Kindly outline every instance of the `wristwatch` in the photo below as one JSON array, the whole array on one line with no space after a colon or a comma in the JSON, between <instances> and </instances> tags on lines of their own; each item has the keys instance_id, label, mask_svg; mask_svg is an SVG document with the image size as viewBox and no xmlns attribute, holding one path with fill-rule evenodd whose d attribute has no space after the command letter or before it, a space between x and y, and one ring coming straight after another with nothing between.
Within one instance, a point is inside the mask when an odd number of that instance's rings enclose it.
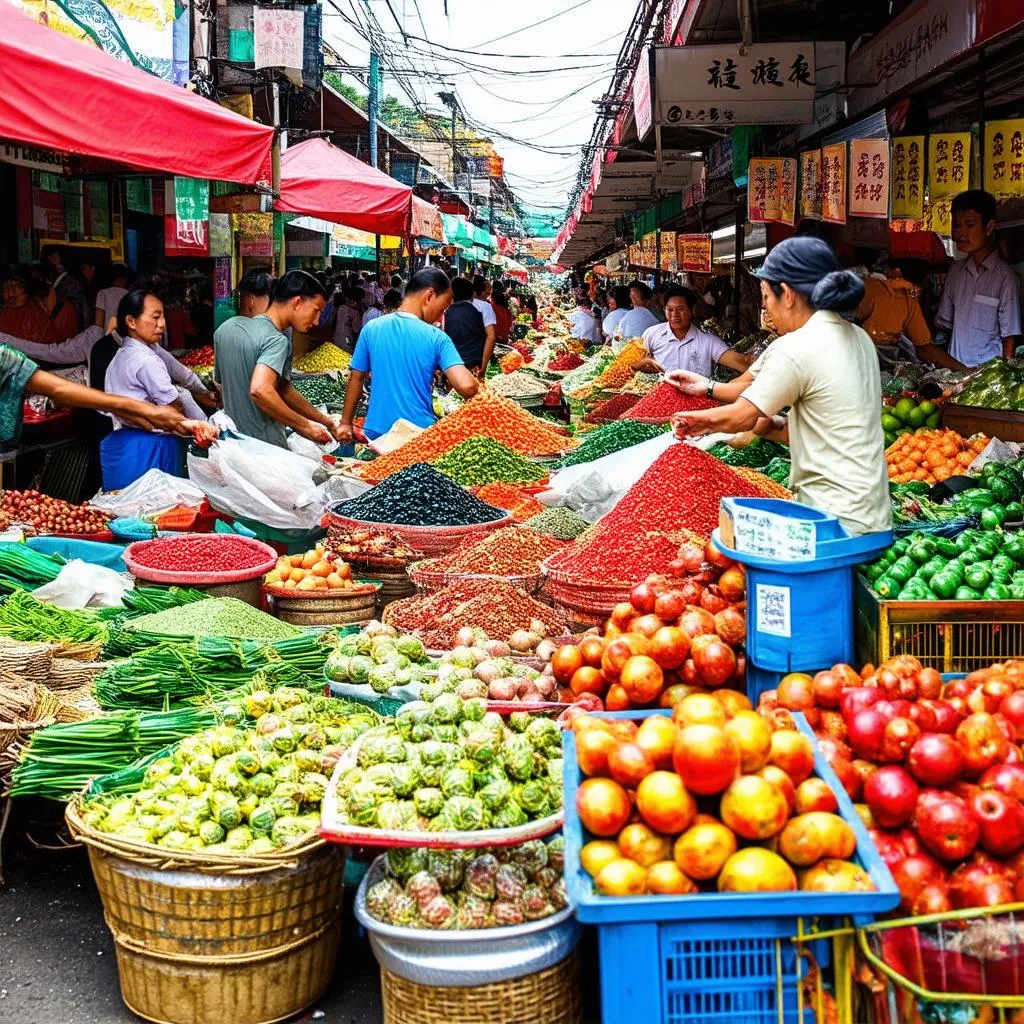
<instances>
[{"instance_id":1,"label":"wristwatch","mask_svg":"<svg viewBox=\"0 0 1024 1024\"><path fill-rule=\"evenodd\" d=\"M714 391L715 381L708 379L708 386L706 392L706 397L710 399L714 399Z\"/></svg>"}]
</instances>

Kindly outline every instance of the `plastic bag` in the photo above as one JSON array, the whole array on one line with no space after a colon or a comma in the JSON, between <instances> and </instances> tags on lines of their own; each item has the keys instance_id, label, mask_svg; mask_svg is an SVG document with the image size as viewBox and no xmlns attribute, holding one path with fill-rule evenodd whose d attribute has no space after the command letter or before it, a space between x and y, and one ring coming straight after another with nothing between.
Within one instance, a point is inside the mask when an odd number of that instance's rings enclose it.
<instances>
[{"instance_id":1,"label":"plastic bag","mask_svg":"<svg viewBox=\"0 0 1024 1024\"><path fill-rule=\"evenodd\" d=\"M1012 442L1004 442L994 437L971 464L967 471L969 475L977 475L988 462L1014 462L1019 458L1022 446Z\"/></svg>"},{"instance_id":2,"label":"plastic bag","mask_svg":"<svg viewBox=\"0 0 1024 1024\"><path fill-rule=\"evenodd\" d=\"M334 499L330 483L318 488L312 478L317 464L286 449L249 437L225 438L209 449L206 458L189 453L187 460L189 478L201 489L214 508L232 515L259 522L275 529L312 529L318 526L325 505Z\"/></svg>"},{"instance_id":3,"label":"plastic bag","mask_svg":"<svg viewBox=\"0 0 1024 1024\"><path fill-rule=\"evenodd\" d=\"M105 608L122 607L123 595L132 588L131 580L125 575L114 570L75 559L63 566L56 578L33 592L33 596L40 601L65 609Z\"/></svg>"},{"instance_id":4,"label":"plastic bag","mask_svg":"<svg viewBox=\"0 0 1024 1024\"><path fill-rule=\"evenodd\" d=\"M379 455L386 455L400 447L420 434L424 429L404 419L399 418L392 426L388 432L369 442L368 446Z\"/></svg>"},{"instance_id":5,"label":"plastic bag","mask_svg":"<svg viewBox=\"0 0 1024 1024\"><path fill-rule=\"evenodd\" d=\"M177 505L200 506L205 495L197 485L186 479L168 474L153 467L127 487L116 493L99 493L91 500L91 504L118 517L130 518L162 511Z\"/></svg>"}]
</instances>

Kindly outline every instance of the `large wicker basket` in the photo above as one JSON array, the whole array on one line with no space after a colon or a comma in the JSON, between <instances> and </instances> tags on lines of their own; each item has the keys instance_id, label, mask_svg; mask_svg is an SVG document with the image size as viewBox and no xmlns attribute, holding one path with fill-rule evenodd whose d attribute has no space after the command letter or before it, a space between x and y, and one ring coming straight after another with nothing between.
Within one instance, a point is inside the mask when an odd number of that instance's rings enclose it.
<instances>
[{"instance_id":1,"label":"large wicker basket","mask_svg":"<svg viewBox=\"0 0 1024 1024\"><path fill-rule=\"evenodd\" d=\"M582 1018L579 953L575 950L567 959L542 971L519 978L470 987L439 987L412 982L381 968L383 1024L579 1024Z\"/></svg>"},{"instance_id":2,"label":"large wicker basket","mask_svg":"<svg viewBox=\"0 0 1024 1024\"><path fill-rule=\"evenodd\" d=\"M328 986L334 969L340 934L344 859L339 849L314 839L289 850L263 856L229 856L170 851L121 840L94 830L82 820L76 801L66 811L71 834L87 846L106 921L114 936L122 998L133 1013L161 1024L265 1024L291 1017L315 1001Z\"/></svg>"},{"instance_id":3,"label":"large wicker basket","mask_svg":"<svg viewBox=\"0 0 1024 1024\"><path fill-rule=\"evenodd\" d=\"M379 585L375 583L365 583L346 589L299 592L271 586L264 586L264 593L272 599L274 614L279 618L296 626L329 626L365 622L375 617Z\"/></svg>"}]
</instances>

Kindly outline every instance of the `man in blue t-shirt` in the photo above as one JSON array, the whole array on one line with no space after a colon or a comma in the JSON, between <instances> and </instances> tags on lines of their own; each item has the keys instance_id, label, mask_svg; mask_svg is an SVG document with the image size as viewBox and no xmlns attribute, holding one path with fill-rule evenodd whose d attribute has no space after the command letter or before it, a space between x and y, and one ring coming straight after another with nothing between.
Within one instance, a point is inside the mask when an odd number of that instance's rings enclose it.
<instances>
[{"instance_id":1,"label":"man in blue t-shirt","mask_svg":"<svg viewBox=\"0 0 1024 1024\"><path fill-rule=\"evenodd\" d=\"M350 366L350 377L342 414L342 430L351 442L353 422L367 376L372 374L372 386L364 432L370 441L386 433L400 417L424 429L435 422L431 390L435 371L442 371L453 388L465 398L473 398L481 385L463 363L451 339L435 325L452 302L451 284L444 272L434 266L419 271L410 279L400 306L395 312L370 321L360 333Z\"/></svg>"}]
</instances>

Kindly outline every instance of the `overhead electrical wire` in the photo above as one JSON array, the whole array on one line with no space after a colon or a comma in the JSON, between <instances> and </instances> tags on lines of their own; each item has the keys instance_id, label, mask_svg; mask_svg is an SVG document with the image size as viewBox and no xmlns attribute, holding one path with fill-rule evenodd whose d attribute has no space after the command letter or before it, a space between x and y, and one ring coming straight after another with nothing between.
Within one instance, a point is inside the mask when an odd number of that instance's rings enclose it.
<instances>
[{"instance_id":1,"label":"overhead electrical wire","mask_svg":"<svg viewBox=\"0 0 1024 1024\"><path fill-rule=\"evenodd\" d=\"M489 45L512 37L557 19L590 3L593 0L579 0L571 6L555 13L543 19L521 27L497 37L479 43L476 48Z\"/></svg>"}]
</instances>

